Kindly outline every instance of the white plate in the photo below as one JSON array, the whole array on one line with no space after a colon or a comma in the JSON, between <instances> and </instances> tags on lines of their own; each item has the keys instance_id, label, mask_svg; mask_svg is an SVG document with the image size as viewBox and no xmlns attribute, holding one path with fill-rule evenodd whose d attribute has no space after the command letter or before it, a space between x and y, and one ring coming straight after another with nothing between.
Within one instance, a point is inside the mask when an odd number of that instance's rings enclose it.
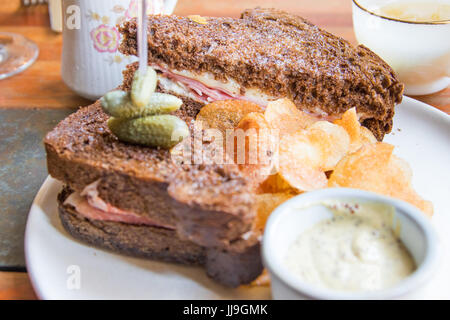
<instances>
[{"instance_id":1,"label":"white plate","mask_svg":"<svg viewBox=\"0 0 450 320\"><path fill-rule=\"evenodd\" d=\"M266 288L242 288L233 290L222 287L207 278L202 269L149 261L121 256L87 246L71 238L63 229L57 215L56 197L61 187L60 183L49 177L41 188L31 208L25 235L25 249L28 271L33 285L39 297L45 299L265 299L270 298L270 290ZM405 96L402 104L396 107L393 132L384 140L396 146L395 153L409 162L414 172L413 182L416 189L423 197L432 201L435 209L435 214L432 220L443 245L440 268L433 279L423 291L423 298L443 298L450 299L450 229L450 169L450 117L434 108ZM75 280L79 270L79 289Z\"/></svg>"}]
</instances>

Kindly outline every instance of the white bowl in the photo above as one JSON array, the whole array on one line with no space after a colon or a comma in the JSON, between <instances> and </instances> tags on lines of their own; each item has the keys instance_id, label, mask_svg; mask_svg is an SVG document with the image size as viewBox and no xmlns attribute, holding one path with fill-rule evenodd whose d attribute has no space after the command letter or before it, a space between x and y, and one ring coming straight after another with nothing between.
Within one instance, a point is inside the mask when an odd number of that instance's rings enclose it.
<instances>
[{"instance_id":1,"label":"white bowl","mask_svg":"<svg viewBox=\"0 0 450 320\"><path fill-rule=\"evenodd\" d=\"M394 299L417 298L420 287L426 283L433 274L438 262L438 239L428 218L416 208L405 202L373 193L354 189L340 188L331 188L306 193L295 197L278 207L271 215L267 223L264 234L262 251L263 261L271 276L272 298L277 299ZM316 204L324 200L336 200L364 202L381 202L393 206L396 212L394 217L399 221L401 228L399 237L413 256L417 266L417 270L394 287L383 290L367 292L344 292L318 287L305 282L291 272L285 265L284 261L289 247L297 239L300 234L322 220L330 218L332 214L327 208Z\"/></svg>"},{"instance_id":2,"label":"white bowl","mask_svg":"<svg viewBox=\"0 0 450 320\"><path fill-rule=\"evenodd\" d=\"M353 21L354 31L358 42L369 48L377 54L391 66L405 85L405 94L414 95L430 94L446 88L450 83L450 43L449 39L450 29L450 20L435 22L414 22L386 17L376 13L378 8L383 5L392 2L392 0L353 0ZM444 3L450 3L450 0L438 0ZM408 2L407 0L401 2Z\"/></svg>"}]
</instances>

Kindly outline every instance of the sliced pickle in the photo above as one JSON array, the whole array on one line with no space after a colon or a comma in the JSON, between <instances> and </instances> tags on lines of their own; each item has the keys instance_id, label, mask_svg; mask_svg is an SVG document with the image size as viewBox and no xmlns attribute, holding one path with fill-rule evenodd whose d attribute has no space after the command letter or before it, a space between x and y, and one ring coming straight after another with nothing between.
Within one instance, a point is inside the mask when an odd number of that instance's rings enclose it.
<instances>
[{"instance_id":1,"label":"sliced pickle","mask_svg":"<svg viewBox=\"0 0 450 320\"><path fill-rule=\"evenodd\" d=\"M135 73L134 78L132 84L131 95L131 99L137 107L143 107L147 105L150 101L151 95L155 92L157 84L157 75L155 70L149 67L144 75L138 69Z\"/></svg>"},{"instance_id":2,"label":"sliced pickle","mask_svg":"<svg viewBox=\"0 0 450 320\"><path fill-rule=\"evenodd\" d=\"M110 118L108 122L108 126L113 133L122 141L151 147L159 147L165 149L170 149L180 142L189 135L189 129L185 122L177 117L172 115L155 115L134 119Z\"/></svg>"}]
</instances>

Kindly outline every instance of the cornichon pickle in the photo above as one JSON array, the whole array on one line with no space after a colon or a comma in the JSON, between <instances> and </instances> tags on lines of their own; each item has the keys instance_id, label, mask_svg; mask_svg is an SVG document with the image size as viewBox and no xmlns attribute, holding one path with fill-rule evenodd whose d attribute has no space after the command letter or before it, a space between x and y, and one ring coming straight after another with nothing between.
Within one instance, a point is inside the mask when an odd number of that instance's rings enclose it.
<instances>
[{"instance_id":1,"label":"cornichon pickle","mask_svg":"<svg viewBox=\"0 0 450 320\"><path fill-rule=\"evenodd\" d=\"M149 67L143 75L138 69L135 73L132 84L131 95L131 99L137 107L143 107L147 105L150 101L151 95L155 92L157 84L157 75L154 69Z\"/></svg>"},{"instance_id":2,"label":"cornichon pickle","mask_svg":"<svg viewBox=\"0 0 450 320\"><path fill-rule=\"evenodd\" d=\"M146 108L151 109L155 112L159 114L165 113L169 113L178 110L181 106L183 102L182 101L182 100L173 95L161 93L154 93L151 97L150 102Z\"/></svg>"},{"instance_id":3,"label":"cornichon pickle","mask_svg":"<svg viewBox=\"0 0 450 320\"><path fill-rule=\"evenodd\" d=\"M124 97L116 91L113 91L106 94L102 99L102 106L104 111L111 116L119 118L134 118L160 114L170 113L179 109L182 104L182 100L172 95L160 93L153 93L149 102L146 106L142 107L135 106L130 99L129 96Z\"/></svg>"},{"instance_id":4,"label":"cornichon pickle","mask_svg":"<svg viewBox=\"0 0 450 320\"><path fill-rule=\"evenodd\" d=\"M108 125L111 131L122 141L153 147L160 147L165 149L169 149L176 145L189 135L189 130L185 122L173 115L155 115L135 119L109 118Z\"/></svg>"},{"instance_id":5,"label":"cornichon pickle","mask_svg":"<svg viewBox=\"0 0 450 320\"><path fill-rule=\"evenodd\" d=\"M100 99L101 105L106 114L113 115L111 114L116 112L114 111L119 108L123 105L127 104L130 102L130 98L128 93L124 91L120 90L116 90L107 93Z\"/></svg>"}]
</instances>

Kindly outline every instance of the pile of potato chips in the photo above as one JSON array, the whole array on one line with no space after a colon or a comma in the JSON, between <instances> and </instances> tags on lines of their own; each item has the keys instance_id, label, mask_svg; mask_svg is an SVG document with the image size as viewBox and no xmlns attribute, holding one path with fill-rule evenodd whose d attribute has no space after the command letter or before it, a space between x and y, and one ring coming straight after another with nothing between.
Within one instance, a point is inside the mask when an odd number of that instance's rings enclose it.
<instances>
[{"instance_id":1,"label":"pile of potato chips","mask_svg":"<svg viewBox=\"0 0 450 320\"><path fill-rule=\"evenodd\" d=\"M254 104L240 100L218 101L208 105L201 110L197 118L205 123L207 127L219 129L228 139L230 131L242 130L246 132L244 150L245 162L238 161L239 145L234 148L232 157L239 166L243 174L247 175L254 183L258 209L255 229L264 230L267 219L275 208L292 197L303 192L330 187L346 187L370 191L400 199L409 202L431 217L433 210L431 202L423 200L414 190L411 183L412 173L408 164L393 154L394 145L378 142L370 130L360 125L355 108L350 109L334 122L320 120L301 111L288 98L270 102L265 110ZM267 271L252 284L254 285L268 285L269 279ZM256 147L257 161L250 162L252 141ZM267 155L270 159L263 159Z\"/></svg>"},{"instance_id":2,"label":"pile of potato chips","mask_svg":"<svg viewBox=\"0 0 450 320\"><path fill-rule=\"evenodd\" d=\"M245 162L237 161L243 173L249 176L254 182L259 206L257 223L258 227L263 229L267 218L275 207L295 195L304 192L329 187L345 187L366 190L397 198L411 203L431 217L433 211L432 204L422 199L413 189L411 183L412 173L407 163L393 155L393 146L386 143L377 142L371 131L360 125L355 108L347 110L341 118L333 122L320 120L301 111L288 98L270 102L264 112L259 106L249 102L237 100L215 102L204 107L196 118L206 123L209 128L216 128L226 135L229 130L242 130L248 133L245 138ZM252 140L256 142L258 161L250 162ZM269 161L262 159L261 155L270 157ZM236 160L239 146L234 149Z\"/></svg>"}]
</instances>

